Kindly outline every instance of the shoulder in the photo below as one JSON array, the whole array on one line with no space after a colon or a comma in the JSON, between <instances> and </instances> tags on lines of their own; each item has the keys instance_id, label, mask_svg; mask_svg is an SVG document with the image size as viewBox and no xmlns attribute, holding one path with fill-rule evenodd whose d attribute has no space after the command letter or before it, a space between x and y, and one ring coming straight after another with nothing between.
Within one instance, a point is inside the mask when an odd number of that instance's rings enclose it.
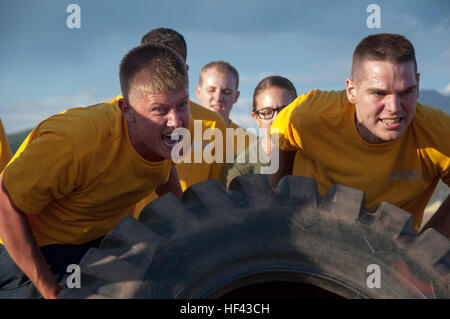
<instances>
[{"instance_id":1,"label":"shoulder","mask_svg":"<svg viewBox=\"0 0 450 319\"><path fill-rule=\"evenodd\" d=\"M34 133L34 138L38 138L43 135L53 136L58 139L66 141L73 147L76 153L80 153L84 149L107 142L108 140L116 138L120 133L122 125L122 117L120 111L116 105L107 103L101 103L85 107L73 108L64 111L45 120L39 124Z\"/></svg>"},{"instance_id":2,"label":"shoulder","mask_svg":"<svg viewBox=\"0 0 450 319\"><path fill-rule=\"evenodd\" d=\"M436 130L450 134L450 115L439 109L430 106L424 105L418 102L416 104L416 113L413 120L413 123L416 123L428 129L432 130Z\"/></svg>"},{"instance_id":3,"label":"shoulder","mask_svg":"<svg viewBox=\"0 0 450 319\"><path fill-rule=\"evenodd\" d=\"M190 112L194 120L200 120L204 121L209 122L208 128L209 127L215 127L223 129L226 127L225 121L223 119L218 113L211 111L201 106L194 102L190 101Z\"/></svg>"},{"instance_id":4,"label":"shoulder","mask_svg":"<svg viewBox=\"0 0 450 319\"><path fill-rule=\"evenodd\" d=\"M450 143L447 142L450 138L450 115L436 108L416 103L416 112L411 124L413 132L418 144L425 152L430 153L437 152L442 155L449 159L450 149Z\"/></svg>"},{"instance_id":5,"label":"shoulder","mask_svg":"<svg viewBox=\"0 0 450 319\"><path fill-rule=\"evenodd\" d=\"M275 120L273 127L276 127L280 125L285 125L288 123L292 123L296 125L304 118L312 119L315 118L322 120L329 118L333 118L342 119L342 115L347 109L351 105L348 100L345 90L337 91L325 91L316 89L301 95L296 99L293 102L280 112ZM309 123L313 125L315 121L309 121Z\"/></svg>"},{"instance_id":6,"label":"shoulder","mask_svg":"<svg viewBox=\"0 0 450 319\"><path fill-rule=\"evenodd\" d=\"M316 114L318 115L329 114L333 114L342 112L349 103L347 97L345 90L337 91L325 91L317 89L315 90L311 90L309 93L301 95L288 106L294 114L307 114L312 116Z\"/></svg>"}]
</instances>

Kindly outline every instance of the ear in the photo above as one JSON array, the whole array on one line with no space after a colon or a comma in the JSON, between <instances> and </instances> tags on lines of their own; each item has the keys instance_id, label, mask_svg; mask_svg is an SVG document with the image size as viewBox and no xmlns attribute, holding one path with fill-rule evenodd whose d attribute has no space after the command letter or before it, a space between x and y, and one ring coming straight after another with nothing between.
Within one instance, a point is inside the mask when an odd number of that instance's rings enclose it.
<instances>
[{"instance_id":1,"label":"ear","mask_svg":"<svg viewBox=\"0 0 450 319\"><path fill-rule=\"evenodd\" d=\"M188 72L189 69L189 65L187 63L186 65L186 69Z\"/></svg>"},{"instance_id":2,"label":"ear","mask_svg":"<svg viewBox=\"0 0 450 319\"><path fill-rule=\"evenodd\" d=\"M255 119L253 120L257 121L259 117L258 117L256 113L252 111L251 114L251 116Z\"/></svg>"},{"instance_id":3,"label":"ear","mask_svg":"<svg viewBox=\"0 0 450 319\"><path fill-rule=\"evenodd\" d=\"M127 99L121 98L118 102L118 106L121 111L123 117L129 122L134 122L135 120L134 110L130 105Z\"/></svg>"},{"instance_id":4,"label":"ear","mask_svg":"<svg viewBox=\"0 0 450 319\"><path fill-rule=\"evenodd\" d=\"M420 77L420 73L417 73L416 76L416 91L417 89L416 99L420 98L419 97L419 87Z\"/></svg>"},{"instance_id":5,"label":"ear","mask_svg":"<svg viewBox=\"0 0 450 319\"><path fill-rule=\"evenodd\" d=\"M347 97L350 103L355 104L356 104L357 88L357 87L356 83L352 80L348 78L346 80L346 89Z\"/></svg>"},{"instance_id":6,"label":"ear","mask_svg":"<svg viewBox=\"0 0 450 319\"><path fill-rule=\"evenodd\" d=\"M201 87L198 85L196 85L195 90L197 98L200 99L200 95Z\"/></svg>"},{"instance_id":7,"label":"ear","mask_svg":"<svg viewBox=\"0 0 450 319\"><path fill-rule=\"evenodd\" d=\"M236 96L234 103L236 103L237 102L240 95L240 91L237 91Z\"/></svg>"}]
</instances>

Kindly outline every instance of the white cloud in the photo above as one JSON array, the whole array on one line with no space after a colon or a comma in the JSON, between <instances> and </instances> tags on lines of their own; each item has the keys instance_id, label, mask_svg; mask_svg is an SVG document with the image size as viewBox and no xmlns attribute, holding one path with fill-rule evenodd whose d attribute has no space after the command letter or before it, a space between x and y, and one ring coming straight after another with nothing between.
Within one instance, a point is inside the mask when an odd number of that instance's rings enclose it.
<instances>
[{"instance_id":1,"label":"white cloud","mask_svg":"<svg viewBox=\"0 0 450 319\"><path fill-rule=\"evenodd\" d=\"M446 95L450 95L450 83L446 84L448 85L440 92Z\"/></svg>"}]
</instances>

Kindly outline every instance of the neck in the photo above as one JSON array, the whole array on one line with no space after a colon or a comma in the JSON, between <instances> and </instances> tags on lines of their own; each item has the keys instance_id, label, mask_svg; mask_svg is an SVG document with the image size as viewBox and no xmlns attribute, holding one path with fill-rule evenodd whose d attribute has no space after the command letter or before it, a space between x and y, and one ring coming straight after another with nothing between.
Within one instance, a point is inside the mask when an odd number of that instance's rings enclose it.
<instances>
[{"instance_id":1,"label":"neck","mask_svg":"<svg viewBox=\"0 0 450 319\"><path fill-rule=\"evenodd\" d=\"M165 159L157 155L151 151L149 151L145 144L141 141L134 126L129 123L128 123L127 127L128 131L128 137L131 145L138 154L143 158L148 161L153 162L158 162L163 160Z\"/></svg>"}]
</instances>

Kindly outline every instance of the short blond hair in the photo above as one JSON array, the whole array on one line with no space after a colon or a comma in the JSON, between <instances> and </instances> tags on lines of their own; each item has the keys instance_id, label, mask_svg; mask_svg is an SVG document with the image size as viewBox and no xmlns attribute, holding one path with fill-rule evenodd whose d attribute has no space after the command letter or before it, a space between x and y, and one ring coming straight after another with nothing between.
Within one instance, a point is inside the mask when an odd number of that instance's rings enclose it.
<instances>
[{"instance_id":1,"label":"short blond hair","mask_svg":"<svg viewBox=\"0 0 450 319\"><path fill-rule=\"evenodd\" d=\"M199 85L201 86L203 82L203 76L206 71L213 68L225 75L230 74L235 78L236 85L236 89L238 88L239 84L239 76L238 72L232 65L227 62L223 61L214 61L205 65L201 70L199 76Z\"/></svg>"},{"instance_id":2,"label":"short blond hair","mask_svg":"<svg viewBox=\"0 0 450 319\"><path fill-rule=\"evenodd\" d=\"M121 62L119 75L122 94L125 99L129 99L129 95L133 92L142 91L156 93L174 93L189 87L187 70L184 62L180 56L174 51L167 47L152 45L144 45L132 49L124 56Z\"/></svg>"}]
</instances>

